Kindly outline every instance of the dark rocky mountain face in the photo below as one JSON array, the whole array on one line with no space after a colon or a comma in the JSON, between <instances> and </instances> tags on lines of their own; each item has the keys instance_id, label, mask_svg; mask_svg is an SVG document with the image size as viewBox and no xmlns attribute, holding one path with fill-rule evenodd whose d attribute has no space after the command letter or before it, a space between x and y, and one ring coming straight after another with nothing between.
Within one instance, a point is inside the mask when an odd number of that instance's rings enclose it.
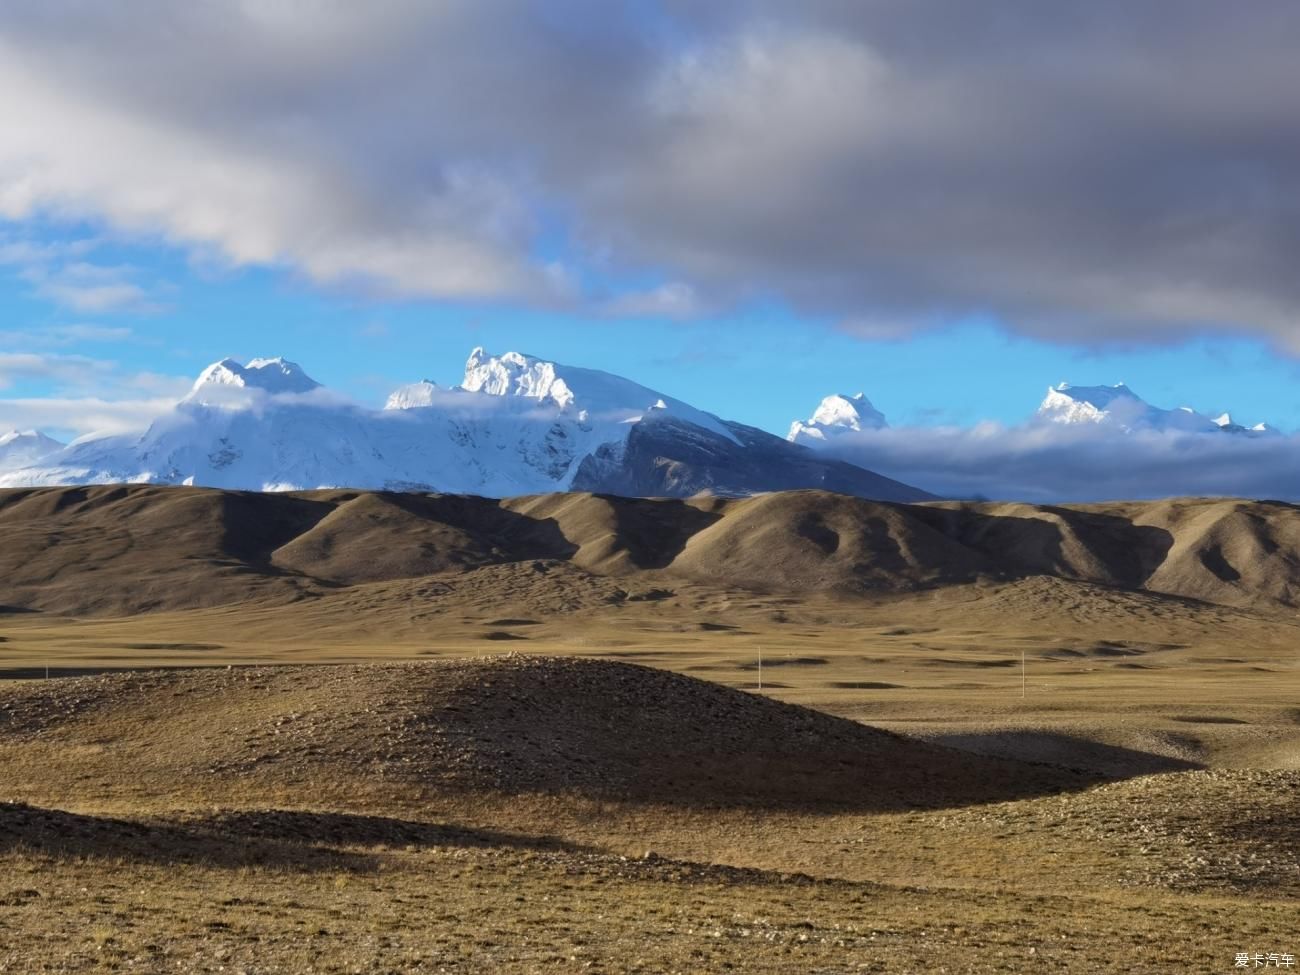
<instances>
[{"instance_id":1,"label":"dark rocky mountain face","mask_svg":"<svg viewBox=\"0 0 1300 975\"><path fill-rule=\"evenodd\" d=\"M934 495L848 463L822 457L808 449L757 429L728 421L726 426L741 443L735 443L697 426L667 417L636 423L625 444L604 446L583 461L575 478L572 489L632 497L685 497L702 493L735 497L776 491L813 488L877 500L907 502L934 500Z\"/></svg>"}]
</instances>

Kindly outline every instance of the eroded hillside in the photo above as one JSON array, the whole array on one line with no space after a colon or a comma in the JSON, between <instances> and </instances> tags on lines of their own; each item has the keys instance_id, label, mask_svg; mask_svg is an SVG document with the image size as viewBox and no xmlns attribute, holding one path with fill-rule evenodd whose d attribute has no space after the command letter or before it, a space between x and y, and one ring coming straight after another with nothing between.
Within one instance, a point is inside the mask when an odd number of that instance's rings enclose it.
<instances>
[{"instance_id":1,"label":"eroded hillside","mask_svg":"<svg viewBox=\"0 0 1300 975\"><path fill-rule=\"evenodd\" d=\"M541 574L559 566L612 580L679 580L732 590L851 594L901 592L976 582L996 583L1047 577L1254 609L1295 606L1300 596L1300 508L1278 502L1202 499L1063 507L984 503L890 504L816 491L785 492L744 499L638 500L586 494L559 494L496 500L464 496L335 491L271 494L147 486L106 486L0 491L0 606L82 615L115 616L151 611L225 605L248 600L294 600L360 584L441 576L497 566L514 566Z\"/></svg>"}]
</instances>

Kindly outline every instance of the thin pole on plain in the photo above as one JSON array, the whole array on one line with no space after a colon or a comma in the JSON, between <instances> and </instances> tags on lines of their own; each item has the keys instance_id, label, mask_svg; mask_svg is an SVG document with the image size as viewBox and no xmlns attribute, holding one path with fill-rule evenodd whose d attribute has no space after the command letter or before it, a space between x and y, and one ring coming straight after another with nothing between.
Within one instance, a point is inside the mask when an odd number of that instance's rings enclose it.
<instances>
[{"instance_id":1,"label":"thin pole on plain","mask_svg":"<svg viewBox=\"0 0 1300 975\"><path fill-rule=\"evenodd\" d=\"M1024 648L1022 648L1022 700L1026 695L1026 682L1027 678L1026 667L1026 652Z\"/></svg>"},{"instance_id":2,"label":"thin pole on plain","mask_svg":"<svg viewBox=\"0 0 1300 975\"><path fill-rule=\"evenodd\" d=\"M761 691L763 686L762 681L763 653L761 646L758 650L758 690Z\"/></svg>"}]
</instances>

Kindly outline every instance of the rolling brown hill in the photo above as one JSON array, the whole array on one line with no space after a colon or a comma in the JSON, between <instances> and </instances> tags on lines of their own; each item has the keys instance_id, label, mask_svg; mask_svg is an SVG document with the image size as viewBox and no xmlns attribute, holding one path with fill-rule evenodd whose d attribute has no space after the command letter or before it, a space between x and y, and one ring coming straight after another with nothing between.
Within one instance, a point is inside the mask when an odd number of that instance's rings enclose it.
<instances>
[{"instance_id":1,"label":"rolling brown hill","mask_svg":"<svg viewBox=\"0 0 1300 975\"><path fill-rule=\"evenodd\" d=\"M270 494L152 486L107 486L0 491L0 607L103 616L216 606L249 600L291 601L365 583L459 575L491 567L567 565L583 574L615 580L684 580L732 590L854 594L909 591L955 584L1049 577L1249 608L1291 607L1300 599L1300 508L1275 502L1210 499L1070 506L974 503L890 504L816 491L785 492L744 499L640 500L583 494L551 495L494 500L473 497L338 491Z\"/></svg>"},{"instance_id":2,"label":"rolling brown hill","mask_svg":"<svg viewBox=\"0 0 1300 975\"><path fill-rule=\"evenodd\" d=\"M745 805L889 810L945 807L1078 790L1102 780L1095 774L957 751L680 674L620 662L507 654L473 659L378 665L145 671L62 680L0 682L0 751L10 787L24 793L49 780L82 782L87 799L101 780L156 794L199 796L229 788L271 797L287 792L341 800L374 789L428 790L429 794L562 794L696 805Z\"/></svg>"}]
</instances>

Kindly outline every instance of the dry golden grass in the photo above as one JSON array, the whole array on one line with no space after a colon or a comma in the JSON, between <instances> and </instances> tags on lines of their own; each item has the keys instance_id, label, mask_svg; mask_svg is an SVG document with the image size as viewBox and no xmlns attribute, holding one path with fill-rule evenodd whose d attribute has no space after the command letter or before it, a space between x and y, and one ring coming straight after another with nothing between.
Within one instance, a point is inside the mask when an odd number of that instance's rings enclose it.
<instances>
[{"instance_id":1,"label":"dry golden grass","mask_svg":"<svg viewBox=\"0 0 1300 975\"><path fill-rule=\"evenodd\" d=\"M956 528L940 504L887 524L920 566L922 528L975 552L1007 548L1042 571L901 590L741 588L732 577L760 576L763 559L799 566L816 557L795 538L808 504L780 499L648 507L582 498L392 503L369 495L337 517L339 495L278 500L279 514L208 491L161 494L113 488L114 521L76 522L102 507L54 492L32 493L7 533L34 526L25 567L9 549L7 569L25 580L0 593L0 604L45 607L1 616L0 689L0 813L0 972L473 972L1231 971L1236 951L1300 952L1300 651L1283 571L1251 548L1291 545L1291 510L1198 501L1057 511L1010 506L962 506ZM744 696L622 668L472 659L505 652L639 664L707 680ZM862 544L842 503L813 505L847 550ZM758 695L900 733L902 741L777 707ZM1178 536L1161 557L1156 535L1124 554L1133 525ZM439 518L408 535L410 513L433 504ZM278 565L252 571L243 556L276 549ZM1187 598L1212 577L1220 603ZM433 667L356 666L390 661L433 662Z\"/></svg>"}]
</instances>

